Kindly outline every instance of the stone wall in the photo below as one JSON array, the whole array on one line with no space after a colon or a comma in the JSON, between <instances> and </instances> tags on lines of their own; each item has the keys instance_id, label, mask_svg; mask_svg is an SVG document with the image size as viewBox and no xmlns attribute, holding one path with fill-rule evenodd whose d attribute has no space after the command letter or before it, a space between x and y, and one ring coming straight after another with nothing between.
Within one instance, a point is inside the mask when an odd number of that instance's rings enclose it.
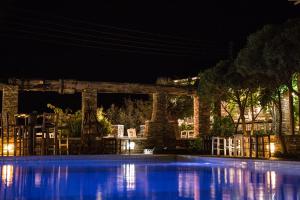
<instances>
[{"instance_id":1,"label":"stone wall","mask_svg":"<svg viewBox=\"0 0 300 200\"><path fill-rule=\"evenodd\" d=\"M5 128L7 124L7 115L8 113L9 120L9 124L14 124L15 122L15 120L14 115L18 113L18 93L19 95L18 88L19 90L18 86L14 86L10 85L12 86L5 86L3 89L2 106L3 124Z\"/></svg>"},{"instance_id":2,"label":"stone wall","mask_svg":"<svg viewBox=\"0 0 300 200\"><path fill-rule=\"evenodd\" d=\"M284 137L286 146L287 148L287 152L290 153L295 153L300 154L300 135L285 135ZM281 148L279 138L278 136L271 136L271 142L275 143L275 147L276 151L281 151Z\"/></svg>"}]
</instances>

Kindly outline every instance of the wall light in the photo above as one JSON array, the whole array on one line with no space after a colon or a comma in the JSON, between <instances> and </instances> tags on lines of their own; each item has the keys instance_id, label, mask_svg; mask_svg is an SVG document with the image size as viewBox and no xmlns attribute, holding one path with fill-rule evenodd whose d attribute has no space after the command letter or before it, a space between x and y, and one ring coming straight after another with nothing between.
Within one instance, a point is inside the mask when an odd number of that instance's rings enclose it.
<instances>
[{"instance_id":1,"label":"wall light","mask_svg":"<svg viewBox=\"0 0 300 200\"><path fill-rule=\"evenodd\" d=\"M275 153L275 143L270 143L270 151L272 154Z\"/></svg>"}]
</instances>

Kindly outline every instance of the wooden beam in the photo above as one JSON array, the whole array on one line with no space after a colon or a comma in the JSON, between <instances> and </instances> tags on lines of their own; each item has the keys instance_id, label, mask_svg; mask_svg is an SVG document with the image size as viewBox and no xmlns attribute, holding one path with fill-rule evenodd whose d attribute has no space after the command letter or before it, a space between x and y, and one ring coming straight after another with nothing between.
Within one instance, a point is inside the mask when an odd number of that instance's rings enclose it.
<instances>
[{"instance_id":1,"label":"wooden beam","mask_svg":"<svg viewBox=\"0 0 300 200\"><path fill-rule=\"evenodd\" d=\"M129 83L124 83L102 82L83 81L71 80L28 80L12 79L14 80L9 80L8 84L0 84L0 90L6 85L19 85L20 90L27 91L57 92L62 93L68 94L72 94L76 92L81 92L85 89L88 88L92 89L96 89L98 93L120 93L141 94L164 93L174 95L196 95L197 93L196 89L192 88L176 86L169 86L145 84Z\"/></svg>"}]
</instances>

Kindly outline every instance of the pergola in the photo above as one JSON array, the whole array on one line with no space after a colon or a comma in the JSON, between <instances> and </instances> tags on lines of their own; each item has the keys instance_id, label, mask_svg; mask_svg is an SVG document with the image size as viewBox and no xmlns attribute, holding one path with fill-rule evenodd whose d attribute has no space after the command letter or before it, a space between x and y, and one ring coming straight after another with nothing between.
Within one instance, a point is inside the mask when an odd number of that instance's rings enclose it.
<instances>
[{"instance_id":1,"label":"pergola","mask_svg":"<svg viewBox=\"0 0 300 200\"><path fill-rule=\"evenodd\" d=\"M150 144L157 147L171 147L175 146L176 135L175 132L175 124L170 122L167 118L167 95L186 95L194 97L194 133L197 137L200 134L207 133L207 128L209 124L209 107L207 104L205 99L198 96L197 92L197 88L193 87L174 85L139 84L131 83L94 82L90 81L64 80L31 80L11 79L6 83L1 83L0 88L3 92L2 107L2 115L4 116L9 115L9 124L14 124L14 115L18 113L18 99L19 91L57 92L61 94L67 94L82 93L82 111L83 115L82 120L83 127L82 132L82 141L86 138L94 137L97 130L96 123L96 117L97 103L97 93L116 93L139 94L148 94L153 95L153 107L151 120L146 122L145 133ZM85 124L86 119L89 119L89 124ZM5 118L2 122L7 123Z\"/></svg>"}]
</instances>

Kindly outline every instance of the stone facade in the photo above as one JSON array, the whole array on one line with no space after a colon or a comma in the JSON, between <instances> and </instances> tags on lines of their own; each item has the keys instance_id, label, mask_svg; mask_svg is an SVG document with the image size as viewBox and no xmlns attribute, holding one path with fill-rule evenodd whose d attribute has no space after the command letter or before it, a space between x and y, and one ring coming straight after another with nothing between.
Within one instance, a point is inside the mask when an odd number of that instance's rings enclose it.
<instances>
[{"instance_id":1,"label":"stone facade","mask_svg":"<svg viewBox=\"0 0 300 200\"><path fill-rule=\"evenodd\" d=\"M11 86L6 86L3 88L2 107L3 124L5 128L7 124L7 113L8 115L9 124L15 124L15 119L14 115L18 113L18 99L19 91L18 93L19 87L17 86L9 85Z\"/></svg>"},{"instance_id":2,"label":"stone facade","mask_svg":"<svg viewBox=\"0 0 300 200\"><path fill-rule=\"evenodd\" d=\"M285 135L284 138L288 153L300 154L300 135ZM281 148L280 144L279 137L278 135L273 135L275 136L271 136L271 143L274 143L275 145L275 152L278 151L282 151Z\"/></svg>"},{"instance_id":3,"label":"stone facade","mask_svg":"<svg viewBox=\"0 0 300 200\"><path fill-rule=\"evenodd\" d=\"M155 93L154 95L153 93L153 106L152 117L150 121L146 121L145 126L145 131L146 135L148 138L148 148L154 148L152 147L161 148L166 147L171 148L175 148L176 134L176 128L174 127L178 126L176 122L170 122L167 117L167 98L166 94L159 93Z\"/></svg>"}]
</instances>

